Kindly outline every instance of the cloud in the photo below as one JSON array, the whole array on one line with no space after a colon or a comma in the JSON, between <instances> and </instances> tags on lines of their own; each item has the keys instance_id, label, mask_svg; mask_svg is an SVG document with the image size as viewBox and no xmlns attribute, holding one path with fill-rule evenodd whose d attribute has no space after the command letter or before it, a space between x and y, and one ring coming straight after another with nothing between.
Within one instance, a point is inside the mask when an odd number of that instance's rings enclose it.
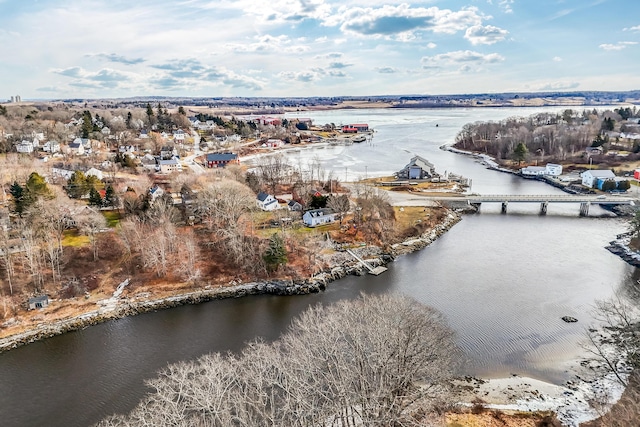
<instances>
[{"instance_id":1,"label":"cloud","mask_svg":"<svg viewBox=\"0 0 640 427\"><path fill-rule=\"evenodd\" d=\"M251 43L237 43L227 44L227 48L234 52L241 53L265 53L274 52L297 53L305 52L309 50L309 46L300 44L294 45L287 35L282 35L278 36L266 35L254 37L258 41Z\"/></svg>"},{"instance_id":2,"label":"cloud","mask_svg":"<svg viewBox=\"0 0 640 427\"><path fill-rule=\"evenodd\" d=\"M113 53L109 54L105 53L99 53L95 54L88 54L84 56L91 57L97 57L111 62L124 64L127 65L133 65L142 63L146 61L144 58L128 58L124 56Z\"/></svg>"},{"instance_id":3,"label":"cloud","mask_svg":"<svg viewBox=\"0 0 640 427\"><path fill-rule=\"evenodd\" d=\"M600 48L609 51L619 51L624 49L629 46L638 44L638 42L635 42L625 41L623 42L619 42L615 44L603 44L599 45Z\"/></svg>"},{"instance_id":4,"label":"cloud","mask_svg":"<svg viewBox=\"0 0 640 427\"><path fill-rule=\"evenodd\" d=\"M329 76L334 77L343 78L348 76L345 72L337 70L330 70L328 73Z\"/></svg>"},{"instance_id":5,"label":"cloud","mask_svg":"<svg viewBox=\"0 0 640 427\"><path fill-rule=\"evenodd\" d=\"M489 25L485 26L479 25L468 27L465 33L465 38L470 41L472 45L484 44L489 45L505 40L508 31Z\"/></svg>"},{"instance_id":6,"label":"cloud","mask_svg":"<svg viewBox=\"0 0 640 427\"><path fill-rule=\"evenodd\" d=\"M501 0L499 3L500 7L503 9L504 13L510 14L513 13L513 10L511 6L512 5L514 4L515 0Z\"/></svg>"},{"instance_id":7,"label":"cloud","mask_svg":"<svg viewBox=\"0 0 640 427\"><path fill-rule=\"evenodd\" d=\"M551 59L555 62L560 62L563 60L561 59L563 58L556 56Z\"/></svg>"},{"instance_id":8,"label":"cloud","mask_svg":"<svg viewBox=\"0 0 640 427\"><path fill-rule=\"evenodd\" d=\"M400 40L410 40L417 37L420 31L430 31L436 33L453 34L475 25L480 25L484 18L475 7L468 7L456 12L448 9L413 7L407 4L402 4L397 6L387 5L377 8L364 8L360 7L344 8L325 21L325 25L339 25L343 32L360 36L378 38L382 37Z\"/></svg>"},{"instance_id":9,"label":"cloud","mask_svg":"<svg viewBox=\"0 0 640 427\"><path fill-rule=\"evenodd\" d=\"M155 79L155 84L161 87L171 89L186 87L198 87L203 84L210 84L217 85L221 84L229 86L233 88L243 88L258 91L263 89L265 82L257 78L246 75L239 74L224 67L211 66L204 64L196 59L185 59L181 60L176 60L163 64L156 64L151 66L159 70L163 73Z\"/></svg>"},{"instance_id":10,"label":"cloud","mask_svg":"<svg viewBox=\"0 0 640 427\"><path fill-rule=\"evenodd\" d=\"M322 55L318 55L317 54L316 59L338 59L343 57L343 53L339 52L329 52L329 53Z\"/></svg>"},{"instance_id":11,"label":"cloud","mask_svg":"<svg viewBox=\"0 0 640 427\"><path fill-rule=\"evenodd\" d=\"M318 73L313 71L293 72L285 71L287 72L282 72L277 75L284 80L306 82L310 82L315 81L319 79Z\"/></svg>"},{"instance_id":12,"label":"cloud","mask_svg":"<svg viewBox=\"0 0 640 427\"><path fill-rule=\"evenodd\" d=\"M467 50L463 51L455 51L428 57L420 58L424 69L440 68L449 65L461 64L469 66L469 64L490 64L504 61L504 57L496 53L484 54L474 51Z\"/></svg>"},{"instance_id":13,"label":"cloud","mask_svg":"<svg viewBox=\"0 0 640 427\"><path fill-rule=\"evenodd\" d=\"M36 89L37 91L42 92L51 93L55 92L59 92L60 90L59 88L51 86L47 86L45 87L40 87Z\"/></svg>"},{"instance_id":14,"label":"cloud","mask_svg":"<svg viewBox=\"0 0 640 427\"><path fill-rule=\"evenodd\" d=\"M635 26L626 28L623 28L623 31L640 32L640 25Z\"/></svg>"},{"instance_id":15,"label":"cloud","mask_svg":"<svg viewBox=\"0 0 640 427\"><path fill-rule=\"evenodd\" d=\"M429 42L426 46L427 48L432 49L436 48L437 46L438 45L432 42Z\"/></svg>"},{"instance_id":16,"label":"cloud","mask_svg":"<svg viewBox=\"0 0 640 427\"><path fill-rule=\"evenodd\" d=\"M577 82L550 82L537 87L537 90L544 91L559 91L575 89L581 85Z\"/></svg>"},{"instance_id":17,"label":"cloud","mask_svg":"<svg viewBox=\"0 0 640 427\"><path fill-rule=\"evenodd\" d=\"M244 14L256 16L259 22L269 24L298 23L309 19L322 20L331 15L331 7L322 0L272 0L267 2L251 0L240 0L232 3L232 7L241 9Z\"/></svg>"},{"instance_id":18,"label":"cloud","mask_svg":"<svg viewBox=\"0 0 640 427\"><path fill-rule=\"evenodd\" d=\"M375 67L374 70L379 73L384 74L392 74L397 72L399 71L395 68L386 66L388 67Z\"/></svg>"},{"instance_id":19,"label":"cloud","mask_svg":"<svg viewBox=\"0 0 640 427\"><path fill-rule=\"evenodd\" d=\"M85 72L81 67L75 66L76 67L71 67L64 69L53 69L50 71L67 77L81 77Z\"/></svg>"},{"instance_id":20,"label":"cloud","mask_svg":"<svg viewBox=\"0 0 640 427\"><path fill-rule=\"evenodd\" d=\"M342 62L331 62L328 68L336 69L340 69L349 67L353 65L354 64L350 64Z\"/></svg>"}]
</instances>

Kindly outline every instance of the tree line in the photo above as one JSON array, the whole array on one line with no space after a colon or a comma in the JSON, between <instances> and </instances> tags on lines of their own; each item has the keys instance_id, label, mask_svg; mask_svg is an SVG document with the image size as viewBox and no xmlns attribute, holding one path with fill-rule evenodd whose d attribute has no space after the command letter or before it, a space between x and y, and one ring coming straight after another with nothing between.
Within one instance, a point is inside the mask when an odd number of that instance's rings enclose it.
<instances>
[{"instance_id":1,"label":"tree line","mask_svg":"<svg viewBox=\"0 0 640 427\"><path fill-rule=\"evenodd\" d=\"M499 160L515 160L519 162L526 160L528 156L542 160L559 162L580 159L583 155L587 147L603 146L607 149L617 147L636 153L640 152L640 144L611 140L607 134L608 131L637 129L627 123L626 120L638 116L638 110L627 108L620 108L613 111L584 110L582 113L568 109L561 113L541 113L526 117L511 117L501 121L478 122L465 124L455 138L455 147L465 150L487 153Z\"/></svg>"}]
</instances>

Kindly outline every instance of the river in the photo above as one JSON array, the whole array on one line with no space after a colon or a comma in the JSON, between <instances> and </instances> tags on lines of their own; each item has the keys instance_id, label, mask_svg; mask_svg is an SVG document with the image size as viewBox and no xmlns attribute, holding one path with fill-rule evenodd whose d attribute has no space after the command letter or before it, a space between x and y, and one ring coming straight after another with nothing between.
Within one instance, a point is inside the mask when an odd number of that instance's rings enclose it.
<instances>
[{"instance_id":1,"label":"river","mask_svg":"<svg viewBox=\"0 0 640 427\"><path fill-rule=\"evenodd\" d=\"M625 220L599 217L606 212L592 208L590 217L578 218L578 206L549 206L548 216L537 216L538 205L509 205L509 215L500 215L498 206L486 205L480 214L467 216L439 240L420 252L402 256L382 276L348 277L330 285L325 293L291 297L257 296L182 307L113 321L39 342L0 355L0 417L2 426L88 426L111 413L129 411L147 391L143 382L169 363L193 359L209 352L239 351L245 342L254 339L274 340L287 328L291 319L310 305L357 297L361 293L397 292L411 296L442 311L470 360L461 373L495 378L515 373L559 384L571 378L577 361L584 352L580 345L586 327L593 322L591 311L595 300L605 298L635 282L639 277L637 271L604 249L605 244L627 228ZM357 110L302 113L320 123L368 123L376 130L372 142L288 153L288 157L300 163L315 161L338 174L346 173L348 177L384 174L400 169L414 153L432 160L438 171L456 172L472 179L474 193L552 194L559 191L543 184L488 170L474 159L440 150L439 145L451 142L460 128L469 121L494 120L544 109L493 109L409 110ZM575 316L580 321L571 325L560 320L561 315Z\"/></svg>"}]
</instances>

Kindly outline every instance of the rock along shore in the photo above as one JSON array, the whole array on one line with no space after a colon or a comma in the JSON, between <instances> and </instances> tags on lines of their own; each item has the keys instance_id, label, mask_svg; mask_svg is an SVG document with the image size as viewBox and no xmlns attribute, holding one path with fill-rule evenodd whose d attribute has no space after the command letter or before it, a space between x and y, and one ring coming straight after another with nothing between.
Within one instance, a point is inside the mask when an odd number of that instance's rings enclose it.
<instances>
[{"instance_id":1,"label":"rock along shore","mask_svg":"<svg viewBox=\"0 0 640 427\"><path fill-rule=\"evenodd\" d=\"M154 300L145 300L123 299L111 307L105 307L65 320L39 325L34 329L0 339L0 353L34 342L108 321L125 317L190 304L196 304L216 300L263 294L286 296L315 293L325 290L329 283L349 275L366 275L366 269L355 260L348 259L308 279L292 280L277 280L247 283L215 288L211 288ZM363 249L367 252L358 254L369 264L374 267L384 265L394 260L396 256L422 249L430 244L461 220L461 215L451 211L440 224L421 236L392 245L390 253L382 253L379 249L373 254L368 247Z\"/></svg>"}]
</instances>

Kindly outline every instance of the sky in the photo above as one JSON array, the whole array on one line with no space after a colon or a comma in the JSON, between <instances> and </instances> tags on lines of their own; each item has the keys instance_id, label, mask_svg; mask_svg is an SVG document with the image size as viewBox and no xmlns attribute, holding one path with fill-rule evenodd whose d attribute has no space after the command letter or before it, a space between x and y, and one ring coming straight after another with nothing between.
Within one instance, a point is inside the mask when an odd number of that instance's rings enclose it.
<instances>
[{"instance_id":1,"label":"sky","mask_svg":"<svg viewBox=\"0 0 640 427\"><path fill-rule=\"evenodd\" d=\"M272 97L418 95L551 91L640 90L640 0L429 0L423 1L341 0L0 0L0 101L19 94L24 99L95 98L118 98L136 96Z\"/></svg>"}]
</instances>

